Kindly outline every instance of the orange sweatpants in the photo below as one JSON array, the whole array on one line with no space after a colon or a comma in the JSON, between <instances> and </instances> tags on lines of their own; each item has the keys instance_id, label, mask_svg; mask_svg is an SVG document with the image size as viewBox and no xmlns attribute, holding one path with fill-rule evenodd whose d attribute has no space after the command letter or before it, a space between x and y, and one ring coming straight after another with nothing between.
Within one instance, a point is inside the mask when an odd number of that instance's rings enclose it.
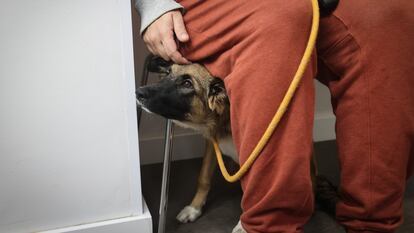
<instances>
[{"instance_id":1,"label":"orange sweatpants","mask_svg":"<svg viewBox=\"0 0 414 233\"><path fill-rule=\"evenodd\" d=\"M332 15L322 19L316 51L291 104L288 111L261 155L241 182L244 193L242 204L243 213L241 219L243 227L250 233L302 232L302 227L312 213L314 205L310 175L310 165L312 150L312 135L314 108L314 93L313 78L317 78L329 87L332 95L332 103L337 120L336 129L341 167L340 202L337 207L337 219L351 232L392 232L402 223L402 201L406 181L414 164L414 65L411 57L414 52L414 1L343 0ZM258 141L276 111L299 64L309 35L312 11L309 0L276 0L246 1L213 0L209 1L184 0L179 1L186 9L184 19L192 41L181 46L181 51L189 60L202 62L212 74L223 79L230 97L232 130L241 163L245 161Z\"/></svg>"}]
</instances>

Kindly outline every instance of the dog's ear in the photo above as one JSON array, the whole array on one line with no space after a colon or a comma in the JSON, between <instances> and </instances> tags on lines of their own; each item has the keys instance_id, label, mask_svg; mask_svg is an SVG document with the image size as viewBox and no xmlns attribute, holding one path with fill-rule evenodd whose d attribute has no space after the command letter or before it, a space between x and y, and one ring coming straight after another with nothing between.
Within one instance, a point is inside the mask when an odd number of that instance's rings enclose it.
<instances>
[{"instance_id":1,"label":"dog's ear","mask_svg":"<svg viewBox=\"0 0 414 233\"><path fill-rule=\"evenodd\" d=\"M224 83L221 79L217 78L210 84L210 85L208 93L208 105L210 109L220 115L222 115L227 108L228 110L229 102L228 97L225 88Z\"/></svg>"},{"instance_id":2,"label":"dog's ear","mask_svg":"<svg viewBox=\"0 0 414 233\"><path fill-rule=\"evenodd\" d=\"M170 72L172 63L166 61L160 57L156 56L151 56L148 64L148 70L151 72L163 74L169 74Z\"/></svg>"}]
</instances>

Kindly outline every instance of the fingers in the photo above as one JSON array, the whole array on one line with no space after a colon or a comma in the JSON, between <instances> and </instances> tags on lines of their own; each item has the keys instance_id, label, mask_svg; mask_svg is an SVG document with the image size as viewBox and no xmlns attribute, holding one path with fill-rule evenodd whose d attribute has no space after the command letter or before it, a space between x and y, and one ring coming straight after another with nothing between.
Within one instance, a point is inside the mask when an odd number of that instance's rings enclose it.
<instances>
[{"instance_id":1,"label":"fingers","mask_svg":"<svg viewBox=\"0 0 414 233\"><path fill-rule=\"evenodd\" d=\"M179 12L173 12L172 16L174 28L175 35L176 35L178 40L181 42L186 42L189 40L189 36L187 32L185 27L183 18L181 13Z\"/></svg>"},{"instance_id":2,"label":"fingers","mask_svg":"<svg viewBox=\"0 0 414 233\"><path fill-rule=\"evenodd\" d=\"M150 25L144 33L143 38L145 43L147 47L150 52L161 57L167 61L173 60L172 61L178 64L189 64L190 62L179 53L177 44L175 40L174 35L175 34L178 40L182 42L188 41L189 37L186 31L182 17L181 12L179 11L173 11L165 14Z\"/></svg>"},{"instance_id":3,"label":"fingers","mask_svg":"<svg viewBox=\"0 0 414 233\"><path fill-rule=\"evenodd\" d=\"M153 42L154 40L148 31L148 29L143 35L143 39L147 48L152 54L157 55L155 49L153 45L154 44Z\"/></svg>"},{"instance_id":4,"label":"fingers","mask_svg":"<svg viewBox=\"0 0 414 233\"><path fill-rule=\"evenodd\" d=\"M178 50L177 45L175 41L172 36L167 36L162 42L163 45L166 53L169 58L174 62L178 64L189 64L190 62L179 53Z\"/></svg>"},{"instance_id":5,"label":"fingers","mask_svg":"<svg viewBox=\"0 0 414 233\"><path fill-rule=\"evenodd\" d=\"M145 33L143 38L145 43L146 44L148 49L152 54L157 55L163 58L164 60L169 61L170 59L166 52L162 42L160 39L164 36L157 30L148 30L151 28L148 28L148 29Z\"/></svg>"}]
</instances>

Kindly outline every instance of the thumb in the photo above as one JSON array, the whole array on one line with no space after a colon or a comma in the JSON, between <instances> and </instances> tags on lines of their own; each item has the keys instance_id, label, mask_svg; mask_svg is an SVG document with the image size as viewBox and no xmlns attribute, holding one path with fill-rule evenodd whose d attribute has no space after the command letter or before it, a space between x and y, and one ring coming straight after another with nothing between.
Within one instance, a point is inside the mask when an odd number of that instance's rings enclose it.
<instances>
[{"instance_id":1,"label":"thumb","mask_svg":"<svg viewBox=\"0 0 414 233\"><path fill-rule=\"evenodd\" d=\"M189 36L187 32L185 27L183 18L181 12L177 11L172 15L173 21L174 31L176 35L178 40L181 42L186 42L189 40Z\"/></svg>"}]
</instances>

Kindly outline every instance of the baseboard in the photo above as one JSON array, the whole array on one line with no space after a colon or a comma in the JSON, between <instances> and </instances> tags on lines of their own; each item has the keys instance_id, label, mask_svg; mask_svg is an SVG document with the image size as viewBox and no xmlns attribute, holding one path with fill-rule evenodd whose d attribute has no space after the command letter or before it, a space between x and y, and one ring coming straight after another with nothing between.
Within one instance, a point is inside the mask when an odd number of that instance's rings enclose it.
<instances>
[{"instance_id":1,"label":"baseboard","mask_svg":"<svg viewBox=\"0 0 414 233\"><path fill-rule=\"evenodd\" d=\"M180 135L174 135L173 144L173 160L179 160L195 158L203 156L205 143L203 138L198 133L187 133ZM145 139L140 140L140 152L141 164L147 164L160 163L163 161L164 145L164 138L160 137L155 138ZM320 141L335 140L335 135L334 127L335 123L335 118L333 114L329 112L325 113L319 113L315 115L313 137L316 142Z\"/></svg>"},{"instance_id":2,"label":"baseboard","mask_svg":"<svg viewBox=\"0 0 414 233\"><path fill-rule=\"evenodd\" d=\"M98 222L73 226L51 230L39 232L37 233L139 233L152 233L152 221L151 216L147 207L144 201L144 214L137 216L133 216L116 219L111 220L107 220Z\"/></svg>"}]
</instances>

